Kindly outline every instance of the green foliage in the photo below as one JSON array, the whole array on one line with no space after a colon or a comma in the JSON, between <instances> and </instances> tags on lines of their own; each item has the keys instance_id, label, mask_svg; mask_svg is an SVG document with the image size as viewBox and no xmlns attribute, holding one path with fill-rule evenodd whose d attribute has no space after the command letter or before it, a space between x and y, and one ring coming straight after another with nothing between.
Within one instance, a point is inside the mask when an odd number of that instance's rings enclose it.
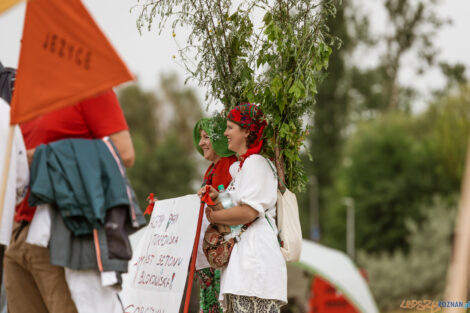
<instances>
[{"instance_id":1,"label":"green foliage","mask_svg":"<svg viewBox=\"0 0 470 313\"><path fill-rule=\"evenodd\" d=\"M417 70L418 74L424 72L424 68L434 64L437 54L437 50L434 39L438 30L447 22L439 16L437 7L440 1L436 0L429 1L425 0L412 1L406 0L385 0L385 8L391 25L392 33L384 37L387 47L386 51L382 58L382 67L387 79L385 81L383 87L383 91L388 100L388 104L387 109L400 109L399 104L399 99L400 87L398 81L398 73L401 67L401 61L406 53L412 49L416 49L419 63Z\"/></svg>"},{"instance_id":2,"label":"green foliage","mask_svg":"<svg viewBox=\"0 0 470 313\"><path fill-rule=\"evenodd\" d=\"M289 188L298 192L305 188L307 179L300 161L299 152L307 135L307 130L301 119L307 113L312 112L320 71L327 68L331 48L327 43L324 31L326 19L335 10L331 2L324 2L324 11L320 11L319 15L311 13L314 5L308 2L298 1L298 12L292 12L293 8L289 7L289 3L281 3L268 10L263 19L265 27L264 34L268 37L262 45L257 58L257 65L268 69L258 79L258 83L252 88L248 87L248 93L253 92L255 102L260 103L264 111L271 120L266 131L268 139L268 153L275 159L278 169L284 168L280 176L286 181Z\"/></svg>"},{"instance_id":3,"label":"green foliage","mask_svg":"<svg viewBox=\"0 0 470 313\"><path fill-rule=\"evenodd\" d=\"M135 85L131 85L119 90L118 96L130 130L133 138L138 137L145 141L146 145L143 145L143 148L149 149L158 142L156 136L157 134L156 129L158 129L156 114L156 110L159 105L158 101L154 94L147 92L143 92L139 86L136 83ZM134 139L135 142L138 139Z\"/></svg>"},{"instance_id":4,"label":"green foliage","mask_svg":"<svg viewBox=\"0 0 470 313\"><path fill-rule=\"evenodd\" d=\"M127 120L133 141L136 154L136 160L134 166L128 170L129 178L134 188L141 207L146 208L146 198L151 191L160 199L165 199L184 195L193 192L193 183L196 178L197 172L196 165L191 156L195 153L192 141L192 128L196 120L201 117L201 109L193 92L188 89L181 89L174 75L162 77L161 88L158 93L143 91L137 84L124 87L118 91L118 96ZM176 111L172 118L168 119L170 108ZM172 106L165 108L165 104Z\"/></svg>"},{"instance_id":5,"label":"green foliage","mask_svg":"<svg viewBox=\"0 0 470 313\"><path fill-rule=\"evenodd\" d=\"M243 84L252 79L253 69L250 65L254 60L252 53L254 32L250 15L251 11L256 5L255 1L244 1L237 9L232 9L232 1L225 0L211 1L166 0L157 2L149 1L137 1L143 3L137 6L141 8L137 24L140 31L146 24L151 29L155 16L159 17L158 29L161 33L166 23L171 20L174 34L178 36L178 26L186 26L191 30L186 45L178 51L183 64L189 74L189 78L195 80L199 85L207 87L210 91L208 97L222 102L227 109L240 103L244 86Z\"/></svg>"},{"instance_id":6,"label":"green foliage","mask_svg":"<svg viewBox=\"0 0 470 313\"><path fill-rule=\"evenodd\" d=\"M445 196L459 191L466 152L468 134L470 130L470 93L468 89L463 89L460 93L443 98L432 106L428 111L416 116L410 116L403 114L387 114L372 121L362 123L346 143L342 163L335 175L335 184L327 192L326 204L329 209L325 214L324 225L325 243L344 250L345 207L341 200L346 196L355 199L356 213L356 239L357 247L368 252L391 251L406 247L406 219L419 220L424 212L420 208L430 202L434 195Z\"/></svg>"},{"instance_id":7,"label":"green foliage","mask_svg":"<svg viewBox=\"0 0 470 313\"><path fill-rule=\"evenodd\" d=\"M368 274L370 288L376 300L381 311L397 310L403 300L419 299L442 300L446 281L446 274L451 256L452 237L456 216L455 199L444 200L440 198L436 198L432 205L424 207L425 214L421 223L407 219L409 253L399 250L392 253L370 254L361 251L358 256L358 263L365 268Z\"/></svg>"},{"instance_id":8,"label":"green foliage","mask_svg":"<svg viewBox=\"0 0 470 313\"><path fill-rule=\"evenodd\" d=\"M266 153L274 158L281 179L285 180L289 188L297 192L305 188L306 180L299 156L299 152L306 135L306 128L301 120L312 107L321 71L327 67L333 41L325 24L328 17L334 15L335 9L332 0L293 0L265 1L244 0L235 8L229 0L208 1L163 0L158 2L144 1L138 23L139 28L147 24L150 28L156 15L160 17L159 29L162 30L165 23L172 19L175 34L179 25L184 25L191 29L187 45L180 50L180 57L191 78L195 79L200 85L208 87L210 99L224 103L226 110L242 102L248 101L259 104L267 116L269 123L265 133L268 142ZM263 15L262 26L254 28L254 11Z\"/></svg>"},{"instance_id":9,"label":"green foliage","mask_svg":"<svg viewBox=\"0 0 470 313\"><path fill-rule=\"evenodd\" d=\"M418 218L419 214L417 207L421 202L422 198L433 192L434 182L432 169L435 163L433 157L421 143L409 137L410 119L402 115L385 116L369 123L365 123L347 143L343 165L338 174L336 190L341 196L332 198L329 203L333 209L326 214L342 218L331 219L331 225L336 220L343 226L345 216L342 198L348 196L355 200L357 233L356 238L358 247L367 251L372 251L384 249L392 250L405 244L405 228L404 221L407 217ZM394 230L383 234L384 229ZM329 227L327 223L326 233Z\"/></svg>"},{"instance_id":10,"label":"green foliage","mask_svg":"<svg viewBox=\"0 0 470 313\"><path fill-rule=\"evenodd\" d=\"M170 133L165 137L161 143L149 149L142 137L138 136L133 136L136 153L136 161L133 167L128 170L129 177L140 204L144 209L146 206L146 198L151 191L160 199L166 199L180 196L194 192L191 182L197 177L196 165L188 155L182 144L175 135Z\"/></svg>"},{"instance_id":11,"label":"green foliage","mask_svg":"<svg viewBox=\"0 0 470 313\"><path fill-rule=\"evenodd\" d=\"M439 166L438 170L442 177L447 177L455 182L460 180L463 173L468 141L468 134L470 134L470 87L463 87L456 92L442 98L431 106L428 114L432 117L436 117L436 121L432 126L434 130L434 144ZM454 185L454 188L459 188L460 185Z\"/></svg>"},{"instance_id":12,"label":"green foliage","mask_svg":"<svg viewBox=\"0 0 470 313\"><path fill-rule=\"evenodd\" d=\"M448 85L439 92L435 92L435 96L441 96L465 81L465 67L460 64L449 64L439 59L434 40L436 34L446 22L439 12L439 0L435 1L386 0L382 1L387 27L384 33L377 33L369 23L370 13L365 10L361 3L350 1L336 1L336 18L327 20L331 34L341 38L342 44L340 49L333 48L326 78L317 86L318 92L314 109L313 126L309 140L309 152L313 158L304 162L309 176L314 176L318 182L318 199L307 199L313 190L298 194L300 214L309 217L309 207L315 207L315 203L319 203L319 215L323 233L335 232L335 240L331 240L331 236L327 234L326 242L344 249L344 208L341 198L344 194L338 192L338 185L342 184L335 173L340 168L344 142L353 134L359 123L376 119L390 111L398 111L410 115L414 104L420 95L419 91L404 85L397 79L397 75L405 67L411 67L418 74L424 73L438 64L448 80ZM379 55L376 65L370 66L370 55ZM440 180L447 180L447 173L437 174ZM429 137L427 143L430 149L435 144ZM405 61L411 56L414 61L412 65ZM435 154L435 166L441 166ZM447 186L455 186L455 178ZM442 153L434 147L433 153ZM431 136L430 131L424 130L427 136ZM340 220L334 216L342 216ZM462 147L460 143L456 146Z\"/></svg>"},{"instance_id":13,"label":"green foliage","mask_svg":"<svg viewBox=\"0 0 470 313\"><path fill-rule=\"evenodd\" d=\"M343 141L342 134L343 127L346 125L348 113L348 79L345 55L352 50L354 45L347 29L348 25L345 13L346 9L351 6L351 2L345 2L335 1L336 7L336 18L330 18L327 23L331 33L341 38L341 48L334 46L330 59L326 77L317 86L318 91L314 105L314 114L312 118L312 128L308 137L311 159L305 157L303 163L311 179L316 178L318 190L312 190L311 183L306 193L298 194L299 207L301 216L305 216L304 223L307 223L303 229L310 232L309 228L315 226L308 224L309 208L315 206L324 207L325 201L325 191L332 183L332 174L338 163L341 156L341 149ZM318 200L311 197L307 201L307 197L312 193L318 193ZM326 215L321 212L320 217L322 218ZM315 221L316 224L324 224L319 221Z\"/></svg>"}]
</instances>

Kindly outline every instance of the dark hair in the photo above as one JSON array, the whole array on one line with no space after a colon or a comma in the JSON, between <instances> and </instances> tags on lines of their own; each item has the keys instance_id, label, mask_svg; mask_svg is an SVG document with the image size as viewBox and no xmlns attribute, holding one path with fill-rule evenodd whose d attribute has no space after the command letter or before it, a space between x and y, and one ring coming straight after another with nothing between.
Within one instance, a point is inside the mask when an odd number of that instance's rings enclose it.
<instances>
[{"instance_id":1,"label":"dark hair","mask_svg":"<svg viewBox=\"0 0 470 313\"><path fill-rule=\"evenodd\" d=\"M256 141L257 137L257 133L253 131L251 131L250 130L249 135L247 138L247 142L246 140L247 147L249 147Z\"/></svg>"}]
</instances>

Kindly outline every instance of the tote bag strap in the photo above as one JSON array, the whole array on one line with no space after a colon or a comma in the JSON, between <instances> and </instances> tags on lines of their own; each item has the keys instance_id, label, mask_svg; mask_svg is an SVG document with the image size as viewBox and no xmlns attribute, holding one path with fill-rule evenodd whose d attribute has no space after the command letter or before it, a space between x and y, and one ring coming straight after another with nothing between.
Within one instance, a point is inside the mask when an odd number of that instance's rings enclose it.
<instances>
[{"instance_id":1,"label":"tote bag strap","mask_svg":"<svg viewBox=\"0 0 470 313\"><path fill-rule=\"evenodd\" d=\"M284 193L287 189L287 188L284 182L281 180L279 178L276 171L273 166L271 162L266 158L265 158L271 169L279 184L279 189L281 192L281 194L285 194Z\"/></svg>"}]
</instances>

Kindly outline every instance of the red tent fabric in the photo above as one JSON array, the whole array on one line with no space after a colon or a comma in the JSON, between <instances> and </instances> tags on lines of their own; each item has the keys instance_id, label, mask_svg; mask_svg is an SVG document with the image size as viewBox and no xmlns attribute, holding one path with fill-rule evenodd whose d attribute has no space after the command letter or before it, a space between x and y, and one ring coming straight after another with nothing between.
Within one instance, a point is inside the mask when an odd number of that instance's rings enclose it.
<instances>
[{"instance_id":1,"label":"red tent fabric","mask_svg":"<svg viewBox=\"0 0 470 313\"><path fill-rule=\"evenodd\" d=\"M14 93L11 106L11 124L17 124L34 118L49 111L55 110L65 106L74 104L83 99L93 96L123 82L134 79L132 75L114 49L81 2L77 0L29 0L27 4L20 57Z\"/></svg>"}]
</instances>

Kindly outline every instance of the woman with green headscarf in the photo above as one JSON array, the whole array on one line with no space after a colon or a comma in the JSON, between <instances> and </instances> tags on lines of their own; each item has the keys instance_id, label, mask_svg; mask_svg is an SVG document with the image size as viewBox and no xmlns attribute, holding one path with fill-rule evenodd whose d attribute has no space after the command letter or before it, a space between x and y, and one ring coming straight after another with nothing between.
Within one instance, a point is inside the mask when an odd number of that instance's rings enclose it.
<instances>
[{"instance_id":1,"label":"woman with green headscarf","mask_svg":"<svg viewBox=\"0 0 470 313\"><path fill-rule=\"evenodd\" d=\"M202 185L210 185L216 188L220 185L228 186L232 178L229 172L230 167L237 159L232 151L228 150L228 143L227 139L223 134L226 127L226 119L221 115L217 115L211 118L203 118L196 123L193 132L193 136L194 144L199 153L207 160L211 162L204 176L204 180ZM222 312L218 299L220 288L220 270L211 268L200 246L198 253L196 265L197 272L196 272L200 286L200 309L201 313L217 313ZM206 229L209 224L204 214L204 219L200 235L204 235ZM201 247L202 241L199 242Z\"/></svg>"}]
</instances>

